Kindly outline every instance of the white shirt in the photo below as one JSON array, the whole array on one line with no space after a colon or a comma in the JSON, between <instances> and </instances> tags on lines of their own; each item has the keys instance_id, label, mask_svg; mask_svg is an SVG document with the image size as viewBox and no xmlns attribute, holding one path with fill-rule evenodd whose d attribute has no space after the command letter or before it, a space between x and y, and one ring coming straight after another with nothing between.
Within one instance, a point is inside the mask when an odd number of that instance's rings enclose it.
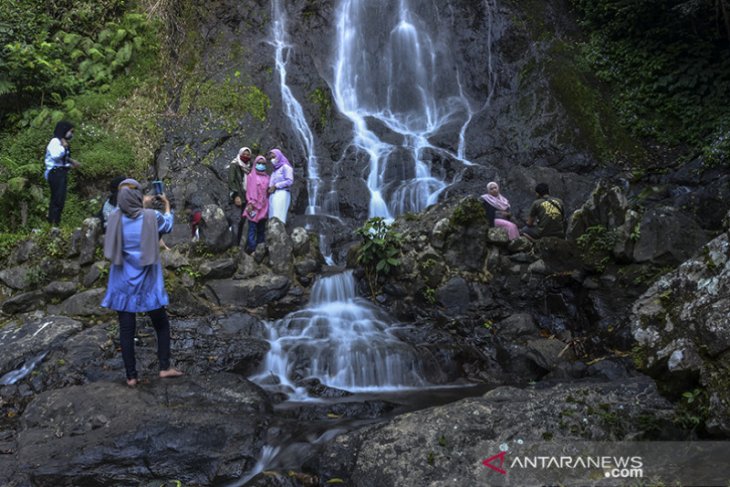
<instances>
[{"instance_id":1,"label":"white shirt","mask_svg":"<svg viewBox=\"0 0 730 487\"><path fill-rule=\"evenodd\" d=\"M72 165L68 163L65 158L67 151L66 147L63 146L59 138L53 138L49 143L46 150L45 159L45 169L44 176L47 181L50 171L55 167L69 167Z\"/></svg>"}]
</instances>

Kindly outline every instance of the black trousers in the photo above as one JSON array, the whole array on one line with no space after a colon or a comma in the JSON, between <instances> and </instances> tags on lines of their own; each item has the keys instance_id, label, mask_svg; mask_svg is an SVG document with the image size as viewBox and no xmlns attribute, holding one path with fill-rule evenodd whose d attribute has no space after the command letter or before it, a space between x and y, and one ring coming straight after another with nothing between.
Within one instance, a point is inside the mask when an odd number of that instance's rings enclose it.
<instances>
[{"instance_id":1,"label":"black trousers","mask_svg":"<svg viewBox=\"0 0 730 487\"><path fill-rule=\"evenodd\" d=\"M136 328L136 313L120 311L118 311L120 340L122 353L127 379L137 378L136 361L134 347L134 339ZM159 308L159 309L148 312L153 324L157 337L157 352L160 370L166 370L170 368L170 331L169 320L165 308Z\"/></svg>"},{"instance_id":2,"label":"black trousers","mask_svg":"<svg viewBox=\"0 0 730 487\"><path fill-rule=\"evenodd\" d=\"M62 212L64 208L67 191L68 170L61 168L50 170L48 181L50 187L51 193L48 216L48 222L56 226L60 224Z\"/></svg>"}]
</instances>

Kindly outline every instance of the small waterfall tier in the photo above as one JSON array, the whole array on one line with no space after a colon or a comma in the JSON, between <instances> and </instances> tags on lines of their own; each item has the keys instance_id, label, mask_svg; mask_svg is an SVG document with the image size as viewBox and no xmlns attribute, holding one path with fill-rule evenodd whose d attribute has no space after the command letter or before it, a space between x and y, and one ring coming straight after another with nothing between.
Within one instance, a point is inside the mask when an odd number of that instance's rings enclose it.
<instances>
[{"instance_id":1,"label":"small waterfall tier","mask_svg":"<svg viewBox=\"0 0 730 487\"><path fill-rule=\"evenodd\" d=\"M314 285L309 306L271 324L268 333L271 347L258 374L251 379L265 386L277 387L295 398L306 398L305 390L297 385L303 380L316 379L326 386L353 392L373 392L425 387L429 385L421 373L423 368L415 347L400 340L391 333L393 322L386 314L365 300L356 296L355 284L352 271L321 278Z\"/></svg>"}]
</instances>

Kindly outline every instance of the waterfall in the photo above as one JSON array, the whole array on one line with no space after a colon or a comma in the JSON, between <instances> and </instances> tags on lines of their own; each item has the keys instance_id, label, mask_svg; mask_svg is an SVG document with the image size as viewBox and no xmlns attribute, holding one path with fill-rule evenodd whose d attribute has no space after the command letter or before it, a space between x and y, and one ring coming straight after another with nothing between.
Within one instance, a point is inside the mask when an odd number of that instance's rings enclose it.
<instances>
[{"instance_id":1,"label":"waterfall","mask_svg":"<svg viewBox=\"0 0 730 487\"><path fill-rule=\"evenodd\" d=\"M281 0L275 0L272 4L273 26L273 39L271 43L275 49L275 65L279 78L281 97L284 110L294 129L299 138L306 156L308 203L306 214L314 215L319 213L318 200L318 194L320 182L318 162L314 147L314 136L307 122L301 105L291 91L287 83L287 67L289 54L292 47L289 43L286 30L286 15L280 4Z\"/></svg>"},{"instance_id":2,"label":"waterfall","mask_svg":"<svg viewBox=\"0 0 730 487\"><path fill-rule=\"evenodd\" d=\"M430 3L400 0L394 5L392 0L342 0L337 11L336 44L332 89L337 107L353 124L352 143L358 154L367 156L369 163L367 186L370 192L369 215L387 218L409 211L417 212L434 203L448 184L433 175L426 151L440 153L470 165L465 155L466 130L476 111L464 92L458 69L447 37L450 26L442 28L436 2ZM430 144L429 138L447 126L455 123L459 125L457 155ZM377 135L373 127L373 121L401 139L400 143L387 142ZM489 103L493 85L490 50L488 70L490 74L490 91L485 106ZM492 5L487 2L486 7L491 12ZM418 6L418 14L411 4Z\"/></svg>"},{"instance_id":3,"label":"waterfall","mask_svg":"<svg viewBox=\"0 0 730 487\"><path fill-rule=\"evenodd\" d=\"M397 390L429 386L421 373L423 366L414 347L401 341L391 333L391 318L367 301L356 296L355 283L352 271L340 274L321 278L314 284L308 307L273 323L268 330L271 347L258 373L250 378L266 387L272 386L288 393L292 398L303 399L307 397L306 391L296 384L301 380L314 378L327 386L354 392Z\"/></svg>"},{"instance_id":4,"label":"waterfall","mask_svg":"<svg viewBox=\"0 0 730 487\"><path fill-rule=\"evenodd\" d=\"M0 385L12 385L26 376L41 362L48 352L44 351L23 363L22 366L15 370L9 372L0 377Z\"/></svg>"}]
</instances>

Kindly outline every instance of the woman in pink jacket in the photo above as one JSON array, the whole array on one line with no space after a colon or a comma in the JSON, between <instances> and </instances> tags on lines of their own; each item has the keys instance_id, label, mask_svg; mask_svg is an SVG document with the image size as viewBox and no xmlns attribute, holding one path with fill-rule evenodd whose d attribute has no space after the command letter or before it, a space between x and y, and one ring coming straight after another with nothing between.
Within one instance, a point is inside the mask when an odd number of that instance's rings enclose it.
<instances>
[{"instance_id":1,"label":"woman in pink jacket","mask_svg":"<svg viewBox=\"0 0 730 487\"><path fill-rule=\"evenodd\" d=\"M268 215L269 205L268 189L270 178L267 172L266 159L262 156L257 156L254 162L254 170L247 176L246 185L246 199L247 203L242 215L249 220L247 241L245 251L250 254L254 252L257 245L265 242L265 229Z\"/></svg>"}]
</instances>

